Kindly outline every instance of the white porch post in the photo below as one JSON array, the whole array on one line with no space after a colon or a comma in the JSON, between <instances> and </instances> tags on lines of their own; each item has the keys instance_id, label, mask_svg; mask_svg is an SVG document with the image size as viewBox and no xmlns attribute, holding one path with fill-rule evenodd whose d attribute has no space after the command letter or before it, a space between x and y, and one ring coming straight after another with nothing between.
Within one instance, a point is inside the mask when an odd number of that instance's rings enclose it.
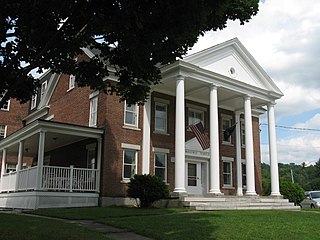
<instances>
[{"instance_id":1,"label":"white porch post","mask_svg":"<svg viewBox=\"0 0 320 240\"><path fill-rule=\"evenodd\" d=\"M254 162L254 158L253 137L252 121L251 106L251 97L249 96L245 96L244 99L245 119L245 140L246 146L245 150L246 154L246 170L247 184L247 188L246 195L256 195L255 187L255 183Z\"/></svg>"},{"instance_id":2,"label":"white porch post","mask_svg":"<svg viewBox=\"0 0 320 240\"><path fill-rule=\"evenodd\" d=\"M237 173L237 195L239 196L243 196L243 190L242 175L242 171L241 152L241 131L240 126L241 128L240 117L240 112L236 112L235 114L236 124L236 155Z\"/></svg>"},{"instance_id":3,"label":"white porch post","mask_svg":"<svg viewBox=\"0 0 320 240\"><path fill-rule=\"evenodd\" d=\"M38 152L37 170L37 178L36 189L41 189L42 185L43 166L44 155L45 141L45 131L41 130L39 133L39 137Z\"/></svg>"},{"instance_id":4,"label":"white porch post","mask_svg":"<svg viewBox=\"0 0 320 240\"><path fill-rule=\"evenodd\" d=\"M176 108L175 131L175 184L174 193L186 193L185 182L185 170L186 172L185 165L185 101L184 77L179 75L176 79Z\"/></svg>"},{"instance_id":5,"label":"white porch post","mask_svg":"<svg viewBox=\"0 0 320 240\"><path fill-rule=\"evenodd\" d=\"M98 141L97 148L97 168L96 185L96 191L99 192L100 192L100 185L101 169L102 153L102 140L103 139L99 138L96 140Z\"/></svg>"},{"instance_id":6,"label":"white porch post","mask_svg":"<svg viewBox=\"0 0 320 240\"><path fill-rule=\"evenodd\" d=\"M3 148L2 158L1 173L0 178L1 182L0 187L0 193L2 189L3 177L4 173L6 172L6 168L7 154L7 148L5 148L4 150Z\"/></svg>"},{"instance_id":7,"label":"white porch post","mask_svg":"<svg viewBox=\"0 0 320 240\"><path fill-rule=\"evenodd\" d=\"M276 135L275 124L274 103L271 103L267 105L268 109L268 127L269 147L270 168L271 172L271 196L280 196L279 185L278 164L277 156Z\"/></svg>"},{"instance_id":8,"label":"white porch post","mask_svg":"<svg viewBox=\"0 0 320 240\"><path fill-rule=\"evenodd\" d=\"M210 186L209 193L219 194L221 193L220 188L220 177L219 156L219 137L218 114L218 107L217 90L217 86L213 85L210 88Z\"/></svg>"},{"instance_id":9,"label":"white porch post","mask_svg":"<svg viewBox=\"0 0 320 240\"><path fill-rule=\"evenodd\" d=\"M143 151L142 160L142 174L149 174L150 172L150 129L151 109L151 95L150 97L144 105L143 118L143 138L142 147Z\"/></svg>"},{"instance_id":10,"label":"white porch post","mask_svg":"<svg viewBox=\"0 0 320 240\"><path fill-rule=\"evenodd\" d=\"M1 176L1 179L6 170L5 167L6 167L7 155L7 148L5 148L4 150L3 148L2 159L1 174L0 178Z\"/></svg>"},{"instance_id":11,"label":"white porch post","mask_svg":"<svg viewBox=\"0 0 320 240\"><path fill-rule=\"evenodd\" d=\"M18 191L19 186L19 182L20 172L22 166L23 158L24 144L24 140L23 140L19 142L18 156L18 160L16 168L16 178L15 191Z\"/></svg>"}]
</instances>

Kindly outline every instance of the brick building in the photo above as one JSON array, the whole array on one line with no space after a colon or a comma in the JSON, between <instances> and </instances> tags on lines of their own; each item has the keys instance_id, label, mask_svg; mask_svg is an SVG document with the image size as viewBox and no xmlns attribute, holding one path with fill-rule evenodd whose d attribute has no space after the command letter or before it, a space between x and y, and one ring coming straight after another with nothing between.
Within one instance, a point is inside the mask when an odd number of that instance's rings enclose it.
<instances>
[{"instance_id":1,"label":"brick building","mask_svg":"<svg viewBox=\"0 0 320 240\"><path fill-rule=\"evenodd\" d=\"M21 110L13 111L15 122L5 122L2 111L0 126L6 125L8 133L12 123L13 130L0 143L2 159L0 206L29 208L104 205L129 203L126 197L127 183L134 174L155 174L162 178L168 185L171 192L176 195L241 195L255 196L262 193L260 149L259 116L268 111L272 191L271 195L280 196L279 187L275 139L274 108L275 101L283 94L245 48L238 39L232 39L161 68L162 76L162 83L152 87L150 97L143 106L131 105L119 101L119 97L88 89L76 87L74 76L45 73L41 79L41 87L28 106L20 106ZM211 147L204 150L190 127L200 122L209 139ZM18 171L7 173L6 163L15 156ZM95 55L88 49L84 49L85 57L90 58ZM111 73L107 81L117 81L116 77ZM225 135L225 130L235 129L230 136ZM33 159L27 164L28 168L22 169L27 159Z\"/></svg>"}]
</instances>

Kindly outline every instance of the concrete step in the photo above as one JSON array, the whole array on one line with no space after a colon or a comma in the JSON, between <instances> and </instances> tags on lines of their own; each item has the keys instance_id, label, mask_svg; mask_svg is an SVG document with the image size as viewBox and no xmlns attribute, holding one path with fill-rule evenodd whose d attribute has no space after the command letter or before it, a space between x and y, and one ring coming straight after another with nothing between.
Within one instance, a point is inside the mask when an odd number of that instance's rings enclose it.
<instances>
[{"instance_id":1,"label":"concrete step","mask_svg":"<svg viewBox=\"0 0 320 240\"><path fill-rule=\"evenodd\" d=\"M295 206L286 199L279 197L271 197L249 196L227 196L221 195L223 196L190 196L184 197L180 199L181 202L184 207L189 207L198 210L203 210L207 211L214 210L241 210L255 209L255 210L259 209L270 210L274 209L283 210L299 210L300 208L299 206Z\"/></svg>"}]
</instances>

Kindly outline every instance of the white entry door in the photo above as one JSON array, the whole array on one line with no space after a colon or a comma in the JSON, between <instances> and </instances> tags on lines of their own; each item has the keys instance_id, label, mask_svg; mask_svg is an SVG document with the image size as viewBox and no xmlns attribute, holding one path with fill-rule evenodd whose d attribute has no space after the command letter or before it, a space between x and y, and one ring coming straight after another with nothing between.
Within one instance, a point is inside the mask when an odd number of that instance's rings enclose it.
<instances>
[{"instance_id":1,"label":"white entry door","mask_svg":"<svg viewBox=\"0 0 320 240\"><path fill-rule=\"evenodd\" d=\"M186 177L187 175L186 183L186 187L187 193L192 194L202 194L202 178L201 173L202 171L201 167L201 163L193 162L187 162L186 167Z\"/></svg>"}]
</instances>

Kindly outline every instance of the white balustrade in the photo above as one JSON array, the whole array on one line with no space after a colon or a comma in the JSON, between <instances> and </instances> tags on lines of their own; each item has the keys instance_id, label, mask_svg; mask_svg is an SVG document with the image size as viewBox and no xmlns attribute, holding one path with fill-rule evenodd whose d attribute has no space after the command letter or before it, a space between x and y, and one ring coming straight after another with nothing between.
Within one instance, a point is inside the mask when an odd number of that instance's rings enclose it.
<instances>
[{"instance_id":1,"label":"white balustrade","mask_svg":"<svg viewBox=\"0 0 320 240\"><path fill-rule=\"evenodd\" d=\"M97 183L99 175L99 171L95 169L74 168L73 166L67 167L43 166L41 188L43 190L51 191L90 192L98 192ZM20 170L19 174L18 187L18 191L36 190L37 172L37 166L26 169ZM12 172L4 174L1 180L1 187L0 192L10 192L15 191L15 187L17 179L17 172Z\"/></svg>"}]
</instances>

